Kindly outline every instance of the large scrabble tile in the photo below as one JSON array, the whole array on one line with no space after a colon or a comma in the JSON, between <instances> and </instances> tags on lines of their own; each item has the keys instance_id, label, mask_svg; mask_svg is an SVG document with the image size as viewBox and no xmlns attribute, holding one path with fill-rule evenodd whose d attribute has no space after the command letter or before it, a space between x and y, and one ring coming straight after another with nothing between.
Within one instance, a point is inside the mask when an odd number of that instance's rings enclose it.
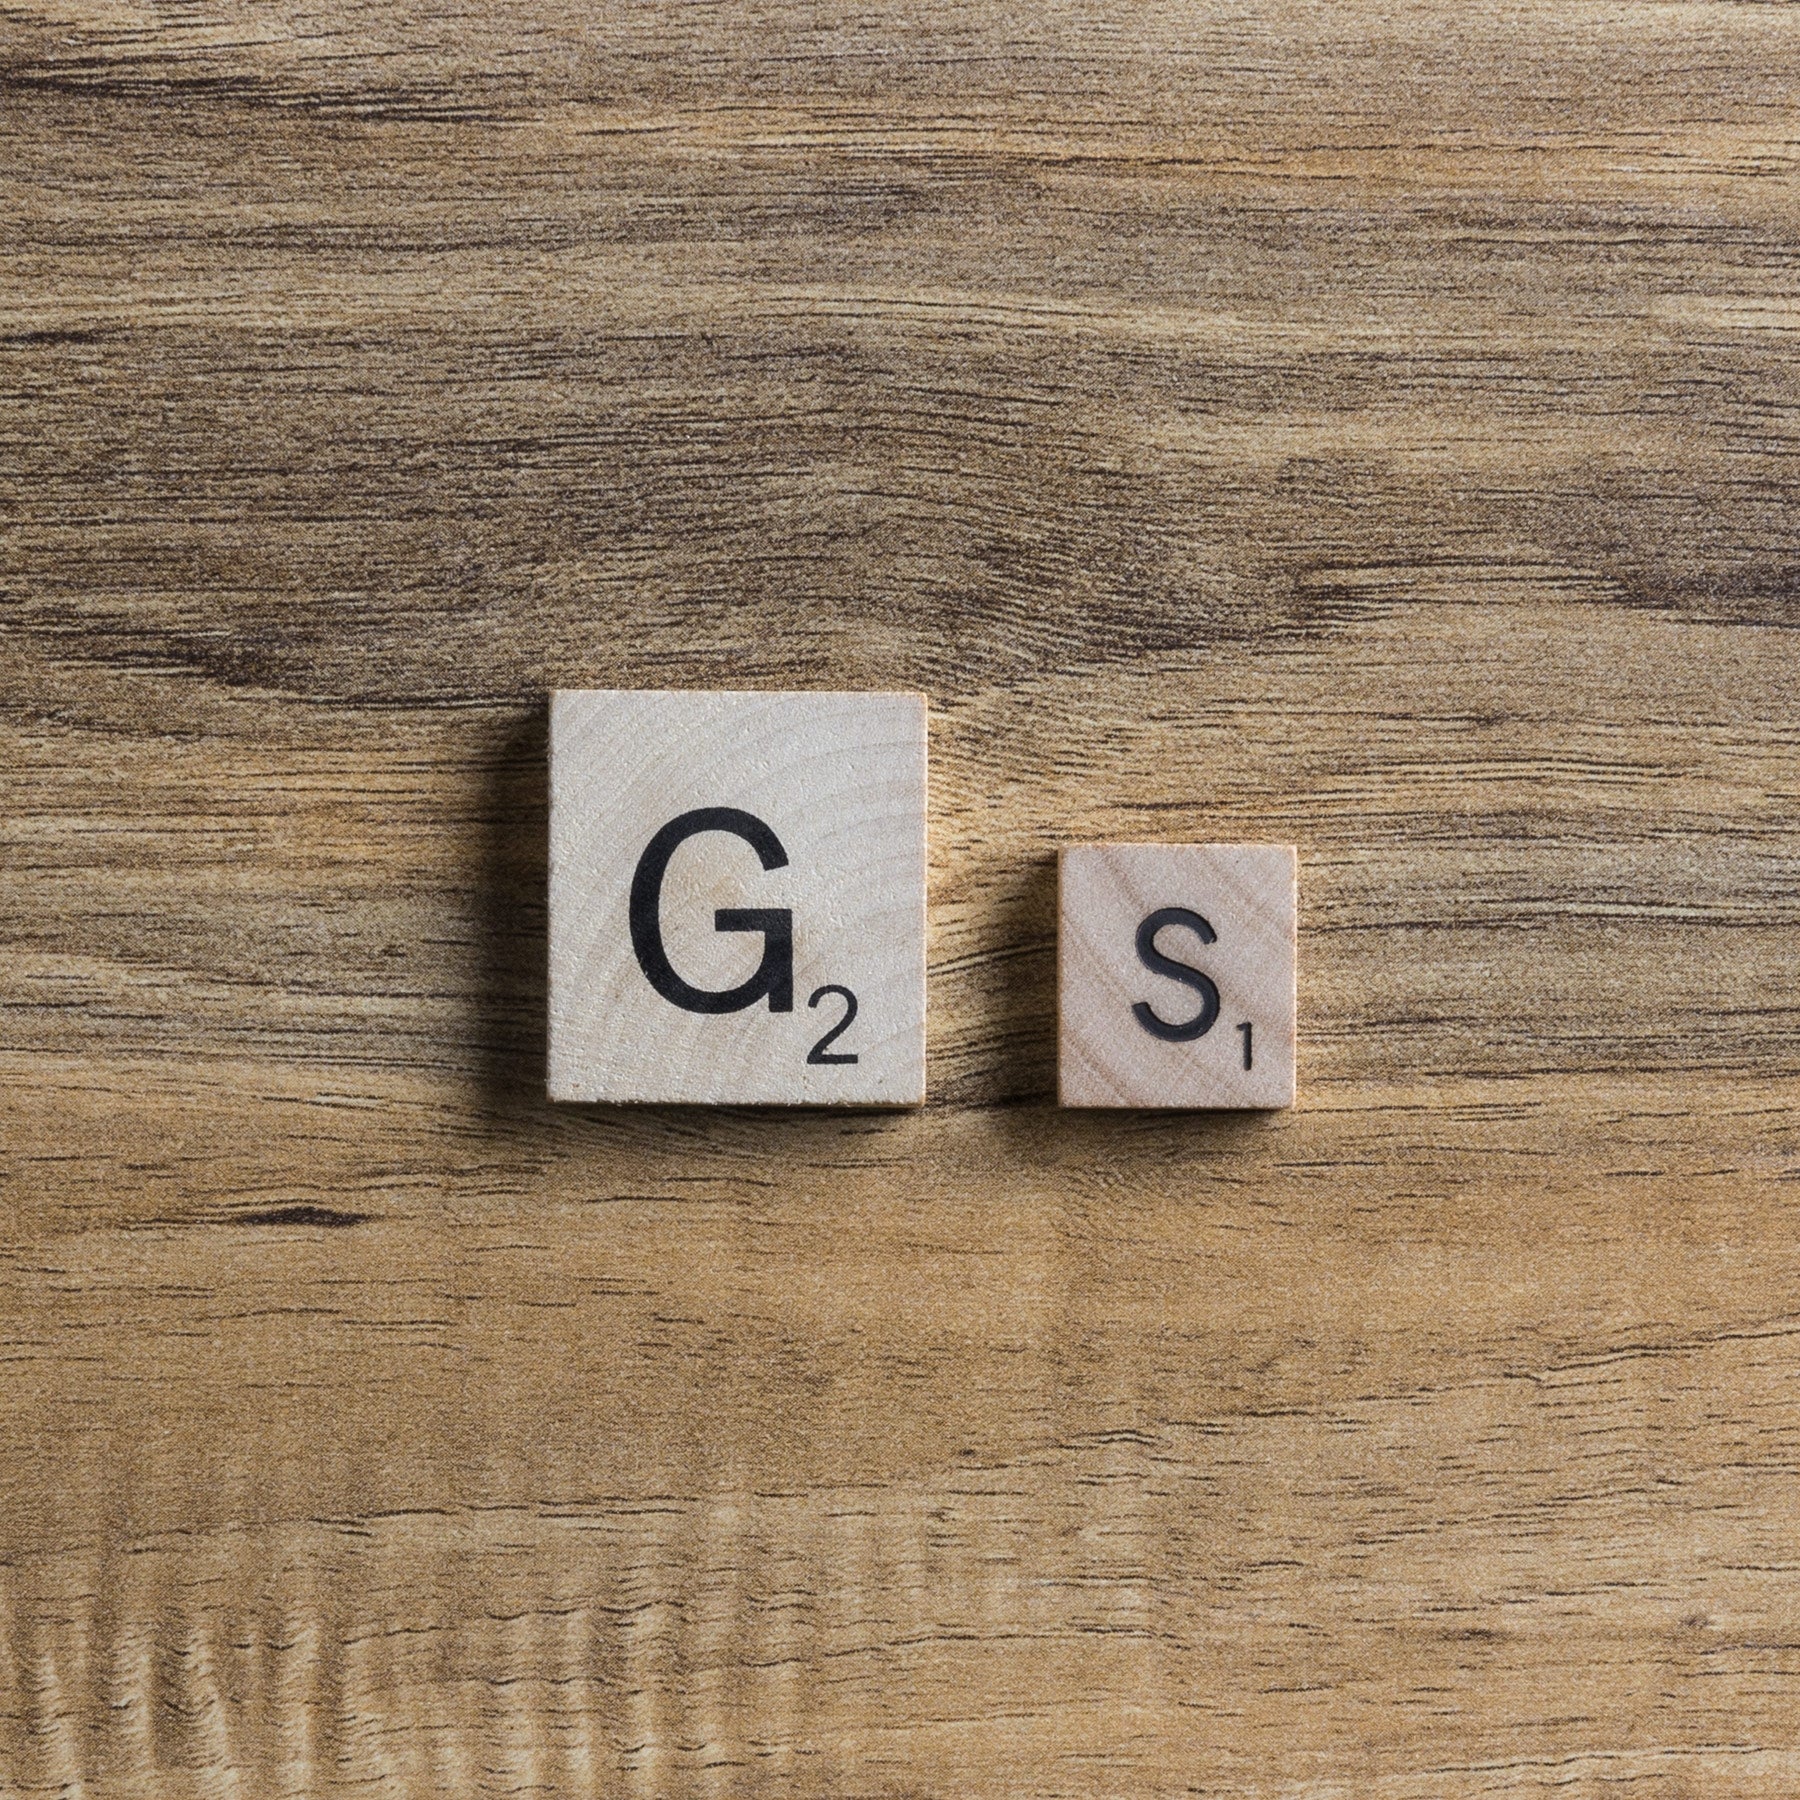
<instances>
[{"instance_id":1,"label":"large scrabble tile","mask_svg":"<svg viewBox=\"0 0 1800 1800\"><path fill-rule=\"evenodd\" d=\"M918 1104L924 1099L925 699L911 694L562 691L552 698L551 729L549 1092L557 1100L760 1104Z\"/></svg>"},{"instance_id":2,"label":"large scrabble tile","mask_svg":"<svg viewBox=\"0 0 1800 1800\"><path fill-rule=\"evenodd\" d=\"M1059 1088L1064 1106L1162 1108L1275 1108L1294 1103L1296 854L1290 846L1253 844L1187 845L1097 844L1064 848L1060 862L1059 979Z\"/></svg>"}]
</instances>

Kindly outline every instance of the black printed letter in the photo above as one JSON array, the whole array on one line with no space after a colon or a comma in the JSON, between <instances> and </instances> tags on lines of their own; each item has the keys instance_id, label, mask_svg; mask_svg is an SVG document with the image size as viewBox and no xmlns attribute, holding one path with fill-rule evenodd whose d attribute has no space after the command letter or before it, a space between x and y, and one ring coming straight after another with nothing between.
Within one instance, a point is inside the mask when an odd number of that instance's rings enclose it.
<instances>
[{"instance_id":1,"label":"black printed letter","mask_svg":"<svg viewBox=\"0 0 1800 1800\"><path fill-rule=\"evenodd\" d=\"M663 826L650 840L636 867L630 890L629 921L633 950L646 978L661 996L679 1008L701 1014L723 1014L747 1008L766 995L771 1013L793 1011L793 929L790 909L716 908L715 928L723 932L762 932L766 944L757 970L741 985L723 992L696 988L680 977L669 962L662 935L660 915L661 892L668 865L676 850L691 837L716 830L737 836L755 850L766 872L785 867L789 859L780 841L765 823L748 812L728 807L705 807L681 814Z\"/></svg>"},{"instance_id":2,"label":"black printed letter","mask_svg":"<svg viewBox=\"0 0 1800 1800\"><path fill-rule=\"evenodd\" d=\"M1201 1007L1193 1019L1173 1025L1160 1018L1146 1002L1135 1003L1131 1011L1143 1028L1157 1038L1171 1042L1188 1042L1199 1038L1212 1028L1220 1009L1220 996L1216 985L1208 975L1157 950L1155 938L1164 926L1179 925L1191 930L1205 945L1216 942L1216 932L1204 917L1183 907L1164 907L1142 920L1136 935L1136 951L1141 962L1152 971L1180 982L1200 995Z\"/></svg>"}]
</instances>

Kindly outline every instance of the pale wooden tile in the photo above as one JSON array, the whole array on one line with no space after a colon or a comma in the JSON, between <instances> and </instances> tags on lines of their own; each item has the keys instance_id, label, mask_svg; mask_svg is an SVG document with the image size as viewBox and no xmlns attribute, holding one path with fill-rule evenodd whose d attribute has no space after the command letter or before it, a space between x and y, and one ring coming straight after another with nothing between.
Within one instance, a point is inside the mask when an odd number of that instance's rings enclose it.
<instances>
[{"instance_id":1,"label":"pale wooden tile","mask_svg":"<svg viewBox=\"0 0 1800 1800\"><path fill-rule=\"evenodd\" d=\"M1290 1106L1294 1100L1296 856L1291 846L1256 844L1160 845L1096 844L1064 848L1060 860L1059 983L1059 1091L1064 1106L1168 1108L1269 1108Z\"/></svg>"},{"instance_id":2,"label":"pale wooden tile","mask_svg":"<svg viewBox=\"0 0 1800 1800\"><path fill-rule=\"evenodd\" d=\"M563 691L552 697L551 728L549 1089L552 1099L751 1104L918 1104L924 1099L925 699L915 694Z\"/></svg>"}]
</instances>

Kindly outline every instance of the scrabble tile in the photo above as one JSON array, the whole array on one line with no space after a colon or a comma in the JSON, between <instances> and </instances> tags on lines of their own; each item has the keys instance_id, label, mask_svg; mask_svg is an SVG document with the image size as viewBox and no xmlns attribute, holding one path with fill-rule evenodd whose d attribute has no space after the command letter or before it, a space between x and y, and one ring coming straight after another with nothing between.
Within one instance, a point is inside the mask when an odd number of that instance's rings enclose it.
<instances>
[{"instance_id":1,"label":"scrabble tile","mask_svg":"<svg viewBox=\"0 0 1800 1800\"><path fill-rule=\"evenodd\" d=\"M925 699L910 694L557 691L551 705L549 1094L556 1100L771 1104L917 1105L924 1099Z\"/></svg>"},{"instance_id":2,"label":"scrabble tile","mask_svg":"<svg viewBox=\"0 0 1800 1800\"><path fill-rule=\"evenodd\" d=\"M1168 845L1097 844L1066 847L1060 857L1059 984L1059 1087L1064 1106L1144 1108L1270 1108L1290 1106L1294 1100L1296 857L1292 846L1252 844Z\"/></svg>"}]
</instances>

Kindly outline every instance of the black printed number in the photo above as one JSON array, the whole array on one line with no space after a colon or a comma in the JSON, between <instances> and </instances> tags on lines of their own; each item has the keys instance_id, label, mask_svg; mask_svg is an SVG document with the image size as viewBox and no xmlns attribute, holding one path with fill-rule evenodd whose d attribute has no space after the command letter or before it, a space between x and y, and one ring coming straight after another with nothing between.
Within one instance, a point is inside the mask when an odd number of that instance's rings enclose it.
<instances>
[{"instance_id":1,"label":"black printed number","mask_svg":"<svg viewBox=\"0 0 1800 1800\"><path fill-rule=\"evenodd\" d=\"M1252 1021L1245 1021L1238 1024L1236 1028L1243 1036L1243 1067L1247 1072L1253 1068L1252 1035Z\"/></svg>"},{"instance_id":2,"label":"black printed number","mask_svg":"<svg viewBox=\"0 0 1800 1800\"><path fill-rule=\"evenodd\" d=\"M855 1019L858 1009L858 1002L853 992L841 984L828 984L818 988L809 998L808 1008L816 1008L821 1000L828 996L840 996L847 1005L843 1016L813 1045L806 1058L807 1064L854 1064L858 1062L857 1053L833 1052L828 1048L839 1038Z\"/></svg>"}]
</instances>

